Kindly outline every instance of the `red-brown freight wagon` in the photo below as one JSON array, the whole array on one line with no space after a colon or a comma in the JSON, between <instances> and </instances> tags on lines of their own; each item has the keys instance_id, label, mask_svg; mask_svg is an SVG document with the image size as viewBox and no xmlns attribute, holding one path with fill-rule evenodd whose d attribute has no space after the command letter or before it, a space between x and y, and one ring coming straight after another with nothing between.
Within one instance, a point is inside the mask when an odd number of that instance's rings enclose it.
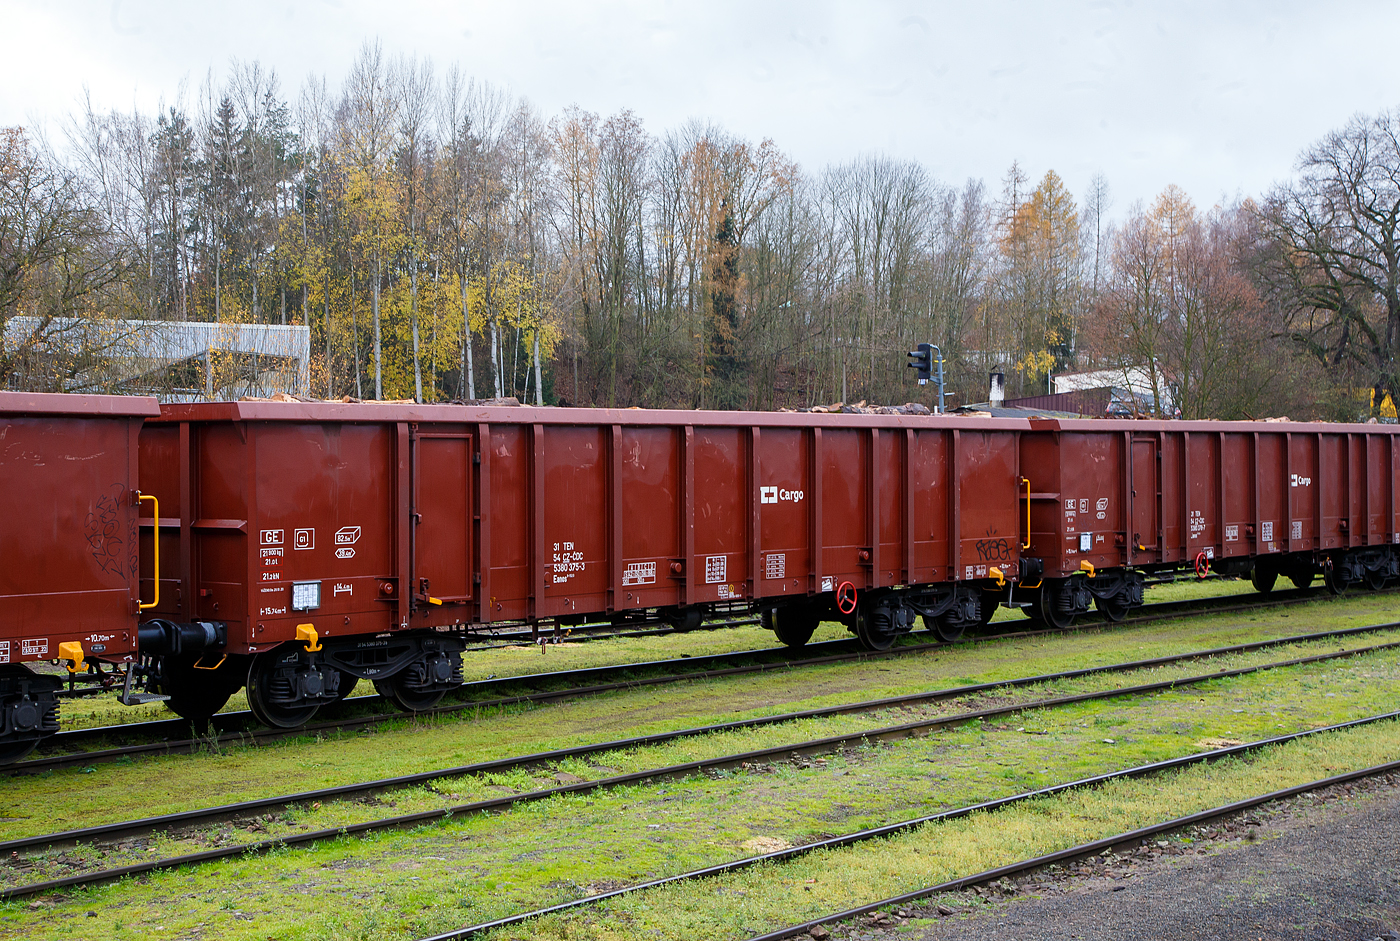
<instances>
[{"instance_id":1,"label":"red-brown freight wagon","mask_svg":"<svg viewBox=\"0 0 1400 941\"><path fill-rule=\"evenodd\" d=\"M785 643L803 644L820 618L839 617L871 647L887 646L919 616L949 637L991 615L983 595L1017 576L1020 510L1017 437L1030 426L1022 421L890 416L515 408L436 405L240 402L169 406L141 433L141 486L161 499L161 518L142 521L160 533L160 606L145 627L159 686L185 715L210 714L246 679L253 710L272 725L297 725L362 677L408 708L425 708L459 682L463 635L474 626L504 621L575 623L585 618L651 611L679 626L696 626L710 611L738 604L760 610ZM145 552L143 585L151 592L152 553Z\"/></svg>"},{"instance_id":2,"label":"red-brown freight wagon","mask_svg":"<svg viewBox=\"0 0 1400 941\"><path fill-rule=\"evenodd\" d=\"M25 663L66 660L75 674L85 663L118 664L134 661L137 648L137 434L143 418L159 414L155 398L0 392L0 489L9 496L0 518L0 544L5 548L0 573L0 764L26 755L42 737L57 730L59 679L34 673ZM99 679L111 680L115 674L93 667Z\"/></svg>"},{"instance_id":3,"label":"red-brown freight wagon","mask_svg":"<svg viewBox=\"0 0 1400 941\"><path fill-rule=\"evenodd\" d=\"M1281 422L1176 422L1031 419L1031 431L1021 437L1021 463L1030 532L1018 595L1050 623L1064 626L1094 603L1114 620L1142 601L1143 574L1182 569L1252 576L1256 587L1267 592L1280 574L1304 587L1319 573L1334 592L1362 582L1375 588L1400 574L1400 518L1396 502L1400 457L1396 426Z\"/></svg>"}]
</instances>

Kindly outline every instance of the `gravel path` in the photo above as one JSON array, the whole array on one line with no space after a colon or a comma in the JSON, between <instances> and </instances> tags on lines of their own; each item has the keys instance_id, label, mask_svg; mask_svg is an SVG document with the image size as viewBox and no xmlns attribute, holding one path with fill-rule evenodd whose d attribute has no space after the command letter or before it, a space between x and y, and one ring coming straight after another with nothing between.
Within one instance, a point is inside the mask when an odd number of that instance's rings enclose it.
<instances>
[{"instance_id":1,"label":"gravel path","mask_svg":"<svg viewBox=\"0 0 1400 941\"><path fill-rule=\"evenodd\" d=\"M1390 776L1295 799L1181 835L1144 846L1123 855L1100 857L998 886L967 891L850 924L830 927L830 938L870 941L1097 941L1256 941L1400 941L1400 779Z\"/></svg>"}]
</instances>

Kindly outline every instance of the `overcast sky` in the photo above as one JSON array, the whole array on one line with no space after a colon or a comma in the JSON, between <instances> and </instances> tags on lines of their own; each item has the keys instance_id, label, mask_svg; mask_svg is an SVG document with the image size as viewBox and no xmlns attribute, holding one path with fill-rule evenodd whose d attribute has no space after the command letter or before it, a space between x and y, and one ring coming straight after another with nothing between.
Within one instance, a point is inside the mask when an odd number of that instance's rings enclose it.
<instances>
[{"instance_id":1,"label":"overcast sky","mask_svg":"<svg viewBox=\"0 0 1400 941\"><path fill-rule=\"evenodd\" d=\"M874 151L922 162L937 179L954 184L978 176L995 192L1009 164L1016 159L1034 181L1053 168L1081 199L1094 173L1102 171L1109 183L1115 216L1174 182L1204 208L1223 198L1257 194L1289 174L1299 150L1353 116L1400 104L1400 57L1383 49L1400 31L1400 2L1006 2L771 3L755 0L680 3L480 2L317 0L202 3L197 0L0 0L5 52L0 58L0 126L42 124L52 138L88 88L97 107L149 110L175 99L183 81L192 95L211 68L221 81L232 59L256 60L276 70L291 101L308 75L324 75L335 88L365 40L379 38L386 53L429 56L441 72L448 63L528 98L548 117L571 103L604 115L630 107L654 134L698 116L752 139L770 137L809 172Z\"/></svg>"}]
</instances>

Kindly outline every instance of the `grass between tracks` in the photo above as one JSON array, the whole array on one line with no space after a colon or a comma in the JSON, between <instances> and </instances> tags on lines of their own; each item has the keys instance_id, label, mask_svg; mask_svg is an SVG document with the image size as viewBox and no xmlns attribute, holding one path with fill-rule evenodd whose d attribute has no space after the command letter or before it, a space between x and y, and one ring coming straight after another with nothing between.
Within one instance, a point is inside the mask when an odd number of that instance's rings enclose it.
<instances>
[{"instance_id":1,"label":"grass between tracks","mask_svg":"<svg viewBox=\"0 0 1400 941\"><path fill-rule=\"evenodd\" d=\"M1159 656L1257 639L1376 622L1394 615L1377 602L1390 596L1361 596L1351 599L1252 612L1243 617L1188 620L967 645L873 663L847 663L625 691L540 706L523 706L389 723L374 728L257 747L222 742L195 756L181 755L79 767L8 780L0 794L0 840L367 780L668 730L959 685ZM889 723L888 717L858 717L828 721L813 736ZM394 796L400 810L446 806L457 801L420 789L419 798ZM810 730L789 728L753 734L770 744L796 741ZM1273 649L1230 661L1232 666L1286 658L1291 652ZM347 818L318 817L335 824L389 813L356 806ZM1185 664L1157 676L1179 676L1209 672L1209 665ZM1140 681L1104 679L1077 683L1074 689L1094 689ZM467 800L480 796L449 783L441 786ZM1353 637L1343 646L1362 647L1376 640ZM158 799L152 800L152 782L159 782ZM1017 700L1037 697L1036 691L1026 691ZM311 826L304 820L279 826Z\"/></svg>"},{"instance_id":2,"label":"grass between tracks","mask_svg":"<svg viewBox=\"0 0 1400 941\"><path fill-rule=\"evenodd\" d=\"M1250 740L1395 708L1400 672L1394 653L1249 676L1145 698L1130 697L1048 711L831 756L537 803L500 814L472 816L425 827L217 864L0 908L0 934L27 937L408 938L742 856L1192 751L1223 741ZM500 936L678 938L739 936L1215 804L1237 797L1400 756L1395 728L1380 728L1277 750L1262 759L1039 802L1034 807L936 827L912 835L614 904L604 911L544 921ZM606 758L610 767L640 767L761 745L759 733L736 733L713 740ZM1134 636L1119 635L1113 660L1145 655L1147 625ZM476 784L489 793L538 786L539 779L514 776ZM42 866L53 871L90 861L78 855L49 857ZM587 765L565 765L556 773L590 778L606 770ZM301 826L312 810L262 826ZM294 764L308 749L281 748L283 763ZM170 849L161 841L129 847L127 853ZM1073 648L1094 635L1050 641ZM788 739L832 732L828 723ZM1029 653L1012 660L1025 673Z\"/></svg>"},{"instance_id":3,"label":"grass between tracks","mask_svg":"<svg viewBox=\"0 0 1400 941\"><path fill-rule=\"evenodd\" d=\"M238 826L178 828L158 839L130 841L119 849L68 851L55 856L19 881L55 875L71 868L110 867L138 860L155 851L163 857L283 836L306 829L330 829L387 816L443 809L455 805L556 786L840 735L858 734L880 727L1073 694L1107 690L1344 649L1359 648L1400 635L1365 635L1338 642L1313 642L1123 673L1103 674L857 714L817 718L683 739L672 743L567 759L548 767L452 778L372 796L331 800L272 813ZM255 796L292 793L291 781L298 773L344 772L378 748L387 754L399 750L395 760L413 770L424 768L419 740L427 747L448 740L484 753L510 715L475 722L433 723L376 736L347 736L347 741L279 745L193 760L186 757L126 766L98 765L88 775L70 771L13 780L0 805L24 809L24 789L46 789L58 780L73 782L60 810L6 823L0 833L19 835L27 825L48 833L60 819L67 828L148 814L150 773L143 775L146 764L169 769L157 777L169 794L179 785L192 790L191 807L232 801L234 789L252 777L263 782ZM568 723L575 742L585 740L577 715L553 716L539 710L514 716L515 723L547 736ZM664 708L654 693L624 710L607 701L577 704L585 722L613 719L624 711L635 722L648 705ZM860 699L865 690L842 688L812 698L822 704ZM12 868L0 867L0 884L14 884L17 874ZM210 780L228 780L228 786L210 793ZM718 690L688 690L693 697L718 695ZM622 701L645 696L637 693L615 697ZM621 736L617 736L594 734L593 742ZM1285 708L1284 717L1301 717ZM760 707L751 714L776 711ZM545 737L544 746L559 742ZM282 778L271 777L280 767Z\"/></svg>"}]
</instances>

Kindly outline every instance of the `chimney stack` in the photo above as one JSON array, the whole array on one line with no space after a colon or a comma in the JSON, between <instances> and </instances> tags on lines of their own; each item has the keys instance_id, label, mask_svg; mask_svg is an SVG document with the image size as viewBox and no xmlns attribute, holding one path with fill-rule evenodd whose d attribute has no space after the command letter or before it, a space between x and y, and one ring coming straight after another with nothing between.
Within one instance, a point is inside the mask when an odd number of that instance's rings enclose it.
<instances>
[{"instance_id":1,"label":"chimney stack","mask_svg":"<svg viewBox=\"0 0 1400 941\"><path fill-rule=\"evenodd\" d=\"M1005 400L1005 376L998 365L990 374L989 404L993 407L1002 407Z\"/></svg>"}]
</instances>

